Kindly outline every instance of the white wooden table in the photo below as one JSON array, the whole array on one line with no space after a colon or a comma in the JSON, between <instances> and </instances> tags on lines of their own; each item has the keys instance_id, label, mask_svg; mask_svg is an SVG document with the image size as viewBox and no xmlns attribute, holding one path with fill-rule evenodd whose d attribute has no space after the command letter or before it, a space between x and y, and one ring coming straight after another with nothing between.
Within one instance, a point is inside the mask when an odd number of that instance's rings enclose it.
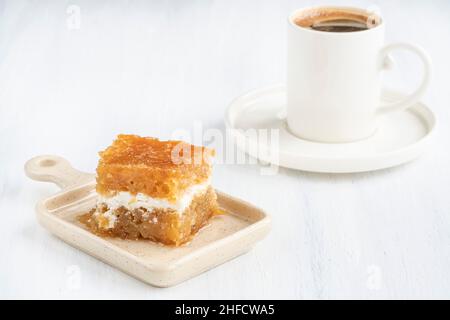
<instances>
[{"instance_id":1,"label":"white wooden table","mask_svg":"<svg viewBox=\"0 0 450 320\"><path fill-rule=\"evenodd\" d=\"M255 203L273 215L273 229L270 235L251 252L187 282L169 289L159 289L148 286L69 246L52 236L38 224L34 216L34 206L37 201L56 192L58 187L31 181L23 173L23 162L38 154L57 154L69 159L75 167L92 173L95 169L98 151L107 146L118 132L170 138L177 129L193 130L196 125L224 130L223 115L228 103L244 91L284 81L286 16L292 9L320 2L314 1L77 1L0 1L0 298L128 298L161 299L202 298L450 298L450 86L450 1L375 1L387 21L388 41L402 40L419 44L428 50L434 61L434 81L424 100L436 113L440 125L429 152L412 164L372 173L336 175L308 173L282 169L275 176L262 176L258 165L216 165L214 183L217 188ZM389 76L389 84L410 91L421 76L413 58L398 56L398 69ZM373 5L373 1L350 1L354 5L365 7ZM328 1L346 5L349 1Z\"/></svg>"}]
</instances>

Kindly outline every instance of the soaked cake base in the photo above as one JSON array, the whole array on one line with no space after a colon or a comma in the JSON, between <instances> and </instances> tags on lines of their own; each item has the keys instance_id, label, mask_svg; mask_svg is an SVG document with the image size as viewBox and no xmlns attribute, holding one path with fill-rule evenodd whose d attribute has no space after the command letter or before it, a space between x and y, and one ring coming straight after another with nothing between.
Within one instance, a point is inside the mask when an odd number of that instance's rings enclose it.
<instances>
[{"instance_id":1,"label":"soaked cake base","mask_svg":"<svg viewBox=\"0 0 450 320\"><path fill-rule=\"evenodd\" d=\"M211 186L203 193L195 196L189 206L181 213L171 209L164 209L156 208L150 211L144 208L139 208L130 210L122 206L112 211L108 212L109 208L105 205L101 205L94 209L88 214L81 217L80 221L87 226L93 232L102 236L108 236L119 237L123 239L148 239L168 245L178 246L190 241L195 234L205 225L212 216L220 213L217 203L217 197L213 188ZM114 215L114 221L111 227L110 214Z\"/></svg>"}]
</instances>

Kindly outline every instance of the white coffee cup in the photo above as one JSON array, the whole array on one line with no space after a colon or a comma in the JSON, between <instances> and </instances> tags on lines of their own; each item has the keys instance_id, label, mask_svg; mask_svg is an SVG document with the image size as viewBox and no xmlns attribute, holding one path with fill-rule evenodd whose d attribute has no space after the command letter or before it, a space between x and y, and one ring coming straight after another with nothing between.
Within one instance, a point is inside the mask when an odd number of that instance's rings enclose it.
<instances>
[{"instance_id":1,"label":"white coffee cup","mask_svg":"<svg viewBox=\"0 0 450 320\"><path fill-rule=\"evenodd\" d=\"M287 99L287 121L290 131L298 137L313 141L334 143L354 141L370 137L377 130L377 118L387 113L404 110L414 105L423 95L428 85L431 71L430 60L424 50L409 44L399 43L384 45L384 23L380 17L360 9L345 7L314 7L297 10L289 16L288 27ZM390 66L389 53L398 49L411 51L419 56L424 65L423 79L418 89L403 100L387 105L380 105L381 89L381 73ZM369 29L355 32L336 32L318 31L298 24L308 22L307 17L314 19L321 14L330 15L343 12L366 17Z\"/></svg>"}]
</instances>

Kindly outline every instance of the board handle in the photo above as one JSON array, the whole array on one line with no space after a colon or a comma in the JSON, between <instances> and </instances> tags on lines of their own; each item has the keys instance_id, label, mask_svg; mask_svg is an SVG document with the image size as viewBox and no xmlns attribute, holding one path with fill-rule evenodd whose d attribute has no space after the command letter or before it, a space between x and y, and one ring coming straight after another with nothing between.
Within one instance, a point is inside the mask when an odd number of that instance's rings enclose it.
<instances>
[{"instance_id":1,"label":"board handle","mask_svg":"<svg viewBox=\"0 0 450 320\"><path fill-rule=\"evenodd\" d=\"M52 155L42 155L33 158L26 162L25 167L25 172L28 177L34 180L48 182L52 182L59 186L60 188L65 189L72 186L87 183L94 179L94 175L79 171L73 168L67 160L61 157Z\"/></svg>"}]
</instances>

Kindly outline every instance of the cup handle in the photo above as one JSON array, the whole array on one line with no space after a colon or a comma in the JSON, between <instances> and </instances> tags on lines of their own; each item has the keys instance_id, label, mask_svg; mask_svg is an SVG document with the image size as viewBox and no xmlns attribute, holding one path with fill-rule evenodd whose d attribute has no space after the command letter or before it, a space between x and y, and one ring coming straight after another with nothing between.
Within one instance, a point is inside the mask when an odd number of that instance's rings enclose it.
<instances>
[{"instance_id":1,"label":"cup handle","mask_svg":"<svg viewBox=\"0 0 450 320\"><path fill-rule=\"evenodd\" d=\"M377 113L381 115L392 112L402 111L412 106L419 101L424 94L429 84L431 76L431 61L427 53L422 49L420 47L405 43L393 43L385 46L380 52L381 64L381 69L387 70L391 69L392 64L390 61L389 53L395 50L406 50L414 53L419 56L424 66L424 72L421 84L416 90L416 91L400 101L386 104L379 107Z\"/></svg>"}]
</instances>

